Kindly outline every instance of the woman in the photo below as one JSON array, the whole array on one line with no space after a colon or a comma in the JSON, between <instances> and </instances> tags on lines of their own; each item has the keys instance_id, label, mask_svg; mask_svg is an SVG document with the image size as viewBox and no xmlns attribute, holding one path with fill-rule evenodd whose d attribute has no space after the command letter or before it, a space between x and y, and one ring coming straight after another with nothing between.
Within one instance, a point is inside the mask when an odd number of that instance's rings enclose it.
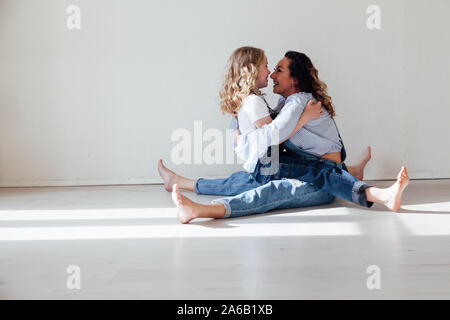
<instances>
[{"instance_id":1,"label":"woman","mask_svg":"<svg viewBox=\"0 0 450 320\"><path fill-rule=\"evenodd\" d=\"M326 110L326 116L318 119L319 124L324 123L329 135L328 139L317 140L319 150L333 151L332 147L327 149L327 144L338 149L333 152L323 152L319 155L323 158L318 158L313 155L302 153L294 144L292 152L298 151L301 158L300 164L296 163L297 159L293 160L291 155L287 156L283 155L280 158L280 170L276 175L272 175L261 180L258 173L262 166L258 162L257 174L247 178L252 178L261 185L270 180L290 177L308 181L314 183L321 182L325 177L326 183L319 184L319 190L326 191L343 198L369 207L372 201L384 204L393 211L398 210L401 199L401 194L408 181L405 169L400 172L398 180L391 188L379 189L368 186L352 177L339 165L341 158L340 150L343 146L336 128L329 130L330 119L335 111L331 107L331 99L326 95L326 91L317 76L317 72L310 61L305 55L293 52L288 52L285 58L281 60L272 76L274 83L274 92L282 95L292 105L292 97L297 98L296 94L302 93L305 99L303 88L314 93L312 96L324 103ZM280 113L278 128L275 124L272 128L277 128L284 132L280 140L291 137L295 131L288 135L291 130L285 128L292 128L293 117L287 111L281 115L286 110L295 110L295 108L285 107ZM225 203L203 207L208 211L213 211L218 208L222 217L225 213L230 213ZM233 181L233 176L224 180L209 180L207 186L211 189L215 189L224 181L226 185ZM178 204L183 201L183 196L179 193L178 188L174 188L174 201ZM184 186L192 190L188 185L192 182L182 178L178 180ZM170 189L171 178L167 179L162 178L165 180L166 189ZM194 204L180 209L185 211L196 206ZM247 188L254 187L254 183L243 183ZM296 133L299 137L294 142L300 137L304 138L305 134L301 135L301 130ZM306 122L301 125L299 120L297 127L303 127ZM354 199L356 193L362 199ZM340 191L345 185L346 189L344 193ZM318 133L311 129L306 132ZM309 168L309 172L304 170L305 166ZM303 139L307 146L309 141ZM250 135L257 130L253 130L248 134ZM264 127L266 130L272 123ZM363 162L362 169L368 159ZM310 133L309 138L315 138ZM283 166L289 169L283 171ZM302 179L304 174L308 179ZM191 220L186 218L181 222ZM190 202L185 198L184 203ZM200 178L196 183L198 187ZM327 143L330 141L334 142L334 144ZM274 183L269 183L272 188ZM215 214L210 217L217 217ZM302 103L304 108L306 103ZM266 145L270 147L270 142Z\"/></svg>"}]
</instances>

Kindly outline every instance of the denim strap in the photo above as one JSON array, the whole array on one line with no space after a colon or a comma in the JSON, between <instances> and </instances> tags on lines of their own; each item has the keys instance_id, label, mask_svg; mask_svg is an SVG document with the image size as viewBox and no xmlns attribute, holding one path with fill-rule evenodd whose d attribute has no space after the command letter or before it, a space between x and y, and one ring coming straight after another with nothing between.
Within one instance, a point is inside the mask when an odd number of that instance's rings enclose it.
<instances>
[{"instance_id":1,"label":"denim strap","mask_svg":"<svg viewBox=\"0 0 450 320\"><path fill-rule=\"evenodd\" d=\"M344 144L342 139L338 128L334 119L333 117L332 119L335 125L336 129L338 133L338 135L342 145L341 154L341 163L343 163L345 161L346 157L346 152Z\"/></svg>"}]
</instances>

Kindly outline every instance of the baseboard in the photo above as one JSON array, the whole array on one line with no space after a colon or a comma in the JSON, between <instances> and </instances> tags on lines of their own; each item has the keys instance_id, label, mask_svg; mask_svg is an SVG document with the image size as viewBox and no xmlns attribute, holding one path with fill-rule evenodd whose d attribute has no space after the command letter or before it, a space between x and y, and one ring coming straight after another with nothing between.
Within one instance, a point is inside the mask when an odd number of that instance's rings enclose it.
<instances>
[{"instance_id":1,"label":"baseboard","mask_svg":"<svg viewBox=\"0 0 450 320\"><path fill-rule=\"evenodd\" d=\"M162 180L159 178L144 178L140 179L88 179L66 180L64 179L58 180L6 180L0 181L0 188L21 187L52 187L75 186L95 186L118 185L131 185L162 184ZM428 172L409 172L409 175L412 180L431 180L450 179L450 173L446 174L435 174ZM376 181L389 180L395 180L397 173L391 172L393 173L383 173L375 175L367 175L364 180ZM204 176L203 178L213 179L218 178L223 178L223 176Z\"/></svg>"}]
</instances>

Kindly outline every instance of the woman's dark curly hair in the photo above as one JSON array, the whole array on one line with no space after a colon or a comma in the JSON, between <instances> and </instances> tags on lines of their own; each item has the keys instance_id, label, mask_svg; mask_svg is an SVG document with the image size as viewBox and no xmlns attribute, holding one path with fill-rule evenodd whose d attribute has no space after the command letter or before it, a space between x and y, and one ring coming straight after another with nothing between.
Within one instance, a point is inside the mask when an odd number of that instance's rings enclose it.
<instances>
[{"instance_id":1,"label":"woman's dark curly hair","mask_svg":"<svg viewBox=\"0 0 450 320\"><path fill-rule=\"evenodd\" d=\"M292 51L288 51L284 56L290 60L289 68L290 76L297 81L296 85L298 89L302 91L302 92L311 93L315 99L321 102L324 107L333 118L335 116L335 112L331 98L327 93L327 85L318 78L318 71L311 62L310 58L303 53Z\"/></svg>"}]
</instances>

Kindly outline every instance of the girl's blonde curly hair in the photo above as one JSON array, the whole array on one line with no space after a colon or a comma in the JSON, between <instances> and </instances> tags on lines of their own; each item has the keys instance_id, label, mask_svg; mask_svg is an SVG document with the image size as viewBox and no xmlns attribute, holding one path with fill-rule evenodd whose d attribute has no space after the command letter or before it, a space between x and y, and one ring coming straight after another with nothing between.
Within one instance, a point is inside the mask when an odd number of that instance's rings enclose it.
<instances>
[{"instance_id":1,"label":"girl's blonde curly hair","mask_svg":"<svg viewBox=\"0 0 450 320\"><path fill-rule=\"evenodd\" d=\"M265 55L264 51L262 49L246 46L235 50L229 59L226 68L222 88L219 94L220 98L220 106L221 110L224 114L228 113L232 114L238 111L241 106L242 101L248 96L252 94L262 95L261 91L257 88L258 68L263 63Z\"/></svg>"}]
</instances>

